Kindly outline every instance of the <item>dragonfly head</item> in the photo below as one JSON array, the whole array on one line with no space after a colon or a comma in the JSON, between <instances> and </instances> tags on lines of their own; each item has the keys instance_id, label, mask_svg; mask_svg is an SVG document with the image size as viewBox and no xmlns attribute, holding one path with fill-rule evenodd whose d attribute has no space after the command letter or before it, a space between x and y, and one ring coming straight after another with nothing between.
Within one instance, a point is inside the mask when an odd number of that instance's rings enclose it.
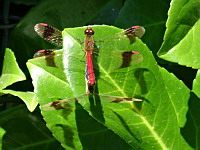
<instances>
[{"instance_id":1,"label":"dragonfly head","mask_svg":"<svg viewBox=\"0 0 200 150\"><path fill-rule=\"evenodd\" d=\"M88 28L84 31L85 35L94 35L94 30L92 28Z\"/></svg>"}]
</instances>

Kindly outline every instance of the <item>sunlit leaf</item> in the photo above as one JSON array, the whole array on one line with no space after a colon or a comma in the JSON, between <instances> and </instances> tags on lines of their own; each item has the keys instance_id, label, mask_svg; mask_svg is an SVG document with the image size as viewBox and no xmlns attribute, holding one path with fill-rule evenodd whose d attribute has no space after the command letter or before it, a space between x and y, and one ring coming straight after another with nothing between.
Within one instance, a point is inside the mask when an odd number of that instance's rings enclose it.
<instances>
[{"instance_id":1,"label":"sunlit leaf","mask_svg":"<svg viewBox=\"0 0 200 150\"><path fill-rule=\"evenodd\" d=\"M13 52L9 49L6 49L5 55L4 58L3 68L1 77L0 78L0 90L1 90L14 83L20 81L25 80L26 78L22 71L20 69L16 61L16 59Z\"/></svg>"},{"instance_id":2,"label":"sunlit leaf","mask_svg":"<svg viewBox=\"0 0 200 150\"><path fill-rule=\"evenodd\" d=\"M199 69L196 75L196 77L193 82L193 91L200 99L200 72Z\"/></svg>"},{"instance_id":3,"label":"sunlit leaf","mask_svg":"<svg viewBox=\"0 0 200 150\"><path fill-rule=\"evenodd\" d=\"M171 102L174 110L176 114L177 119L180 127L183 127L186 121L186 114L188 111L188 101L190 97L190 91L182 81L177 79L172 73L167 72L164 68L160 68L160 71L164 80L164 82L166 86L166 90L168 91ZM174 84L171 84L172 83Z\"/></svg>"},{"instance_id":4,"label":"sunlit leaf","mask_svg":"<svg viewBox=\"0 0 200 150\"><path fill-rule=\"evenodd\" d=\"M0 142L1 140L0 145L0 149L2 149L2 145L3 137L6 131L2 128L0 126Z\"/></svg>"},{"instance_id":5,"label":"sunlit leaf","mask_svg":"<svg viewBox=\"0 0 200 150\"><path fill-rule=\"evenodd\" d=\"M37 97L36 99L35 93L31 92L23 92L11 90L2 90L4 91L0 91L5 94L10 94L18 97L23 100L27 107L30 112L33 112L38 104Z\"/></svg>"},{"instance_id":6,"label":"sunlit leaf","mask_svg":"<svg viewBox=\"0 0 200 150\"><path fill-rule=\"evenodd\" d=\"M169 17L166 24L167 28L162 46L159 51L159 56L164 59L169 61L178 63L178 64L194 68L200 68L200 63L199 57L200 59L199 46L200 48L199 41L199 36L200 32L199 30L200 26L200 22L199 20L200 16L199 12L200 6L200 1L198 0L173 0L171 3L171 7L168 13Z\"/></svg>"}]
</instances>

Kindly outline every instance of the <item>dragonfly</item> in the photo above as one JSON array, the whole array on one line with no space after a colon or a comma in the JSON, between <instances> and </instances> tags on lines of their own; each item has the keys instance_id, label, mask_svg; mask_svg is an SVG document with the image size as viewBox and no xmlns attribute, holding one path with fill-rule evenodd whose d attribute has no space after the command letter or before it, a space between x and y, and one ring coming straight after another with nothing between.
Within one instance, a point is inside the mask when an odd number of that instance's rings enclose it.
<instances>
[{"instance_id":1,"label":"dragonfly","mask_svg":"<svg viewBox=\"0 0 200 150\"><path fill-rule=\"evenodd\" d=\"M94 89L96 84L96 80L94 68L93 63L93 55L95 52L95 42L93 38L94 32L93 28L87 27L84 32L85 36L84 44L84 48L86 60L85 74L86 84L86 93L82 94L82 95L57 101L52 102L43 106L43 108L47 108L52 107L56 109L61 109L65 108L69 101L83 97L86 95L94 95L105 98L110 99L109 102L118 103L129 103L135 101L143 101L140 99L128 97L105 95L94 93ZM57 29L49 25L42 23L35 25L34 29L38 35L47 41L57 46L61 46L62 36L62 32ZM143 27L139 26L134 26L125 30L124 29L124 33L128 38L135 37L141 38L144 34L145 33L145 29ZM40 50L33 56L36 57L45 56L45 57L49 56L54 55L54 51L52 50ZM140 54L139 52L135 51L123 51L122 55L123 59L126 59L132 55L136 55ZM122 65L121 68L127 67L126 65Z\"/></svg>"}]
</instances>

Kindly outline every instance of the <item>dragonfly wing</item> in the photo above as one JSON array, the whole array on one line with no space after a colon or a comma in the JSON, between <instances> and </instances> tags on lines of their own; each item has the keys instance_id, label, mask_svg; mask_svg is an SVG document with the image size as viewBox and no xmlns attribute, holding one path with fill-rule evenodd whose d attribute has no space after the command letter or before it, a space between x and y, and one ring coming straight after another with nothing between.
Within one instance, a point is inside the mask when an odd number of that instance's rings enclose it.
<instances>
[{"instance_id":1,"label":"dragonfly wing","mask_svg":"<svg viewBox=\"0 0 200 150\"><path fill-rule=\"evenodd\" d=\"M138 114L143 115L150 115L154 113L155 111L155 110L154 106L150 102L145 99L141 100L143 99L125 97L109 95L95 94L96 98L94 99L100 99L102 104L102 105L109 106L105 103L111 103L114 105L114 103L121 103L122 106L132 110ZM108 104L110 105L112 104Z\"/></svg>"},{"instance_id":2,"label":"dragonfly wing","mask_svg":"<svg viewBox=\"0 0 200 150\"><path fill-rule=\"evenodd\" d=\"M48 57L49 56L53 56L54 54L54 50L52 49L47 49L43 50L40 50L34 54L33 58L41 57L44 56Z\"/></svg>"},{"instance_id":3,"label":"dragonfly wing","mask_svg":"<svg viewBox=\"0 0 200 150\"><path fill-rule=\"evenodd\" d=\"M127 37L134 36L140 38L143 36L145 32L145 28L141 26L133 26L125 30L125 35L129 36Z\"/></svg>"},{"instance_id":4,"label":"dragonfly wing","mask_svg":"<svg viewBox=\"0 0 200 150\"><path fill-rule=\"evenodd\" d=\"M34 27L34 29L38 35L44 39L52 44L56 45L57 46L62 47L63 40L62 39L62 32L59 30L47 24L43 23L38 23L40 24L36 24Z\"/></svg>"},{"instance_id":5,"label":"dragonfly wing","mask_svg":"<svg viewBox=\"0 0 200 150\"><path fill-rule=\"evenodd\" d=\"M121 64L120 68L125 68L130 66L133 65L140 63L143 59L142 55L140 54L138 53L140 52L132 51L125 51L120 54L122 57L122 66Z\"/></svg>"},{"instance_id":6,"label":"dragonfly wing","mask_svg":"<svg viewBox=\"0 0 200 150\"><path fill-rule=\"evenodd\" d=\"M76 101L74 100L78 100L78 101L87 96L89 95L87 94L82 94L82 95L75 97L70 98L57 101L52 102L47 104L43 106L42 107L43 110L48 111L52 110L69 109L73 109L71 104L69 104ZM94 94L94 96L98 96L100 98L104 100L104 102L109 103L131 103L135 101L142 101L141 99L125 97L117 96L106 95L98 94ZM93 96L93 94L88 94L91 96Z\"/></svg>"},{"instance_id":7,"label":"dragonfly wing","mask_svg":"<svg viewBox=\"0 0 200 150\"><path fill-rule=\"evenodd\" d=\"M47 111L57 110L64 109L72 109L72 105L71 107L70 102L69 100L61 100L59 101L55 101L47 104L43 106L42 105L42 110Z\"/></svg>"},{"instance_id":8,"label":"dragonfly wing","mask_svg":"<svg viewBox=\"0 0 200 150\"><path fill-rule=\"evenodd\" d=\"M135 41L136 40L135 37L140 38L142 38L145 33L145 28L141 26L133 26L129 28L121 31L115 34L110 36L106 36L99 41L119 41L119 42L124 39L127 39L128 38L130 43L132 43L132 45Z\"/></svg>"},{"instance_id":9,"label":"dragonfly wing","mask_svg":"<svg viewBox=\"0 0 200 150\"><path fill-rule=\"evenodd\" d=\"M42 107L43 110L48 111L54 110L67 109L73 109L72 105L70 104L72 103L76 102L75 101L80 99L83 98L89 94L82 94L82 95L75 97L70 98L56 101L49 103L43 106Z\"/></svg>"},{"instance_id":10,"label":"dragonfly wing","mask_svg":"<svg viewBox=\"0 0 200 150\"><path fill-rule=\"evenodd\" d=\"M138 64L143 60L143 56L138 52L136 54L136 51L125 51L115 50L113 51L97 54L97 56L94 56L94 66L100 71L98 72L105 73L109 73L117 70L122 68L126 68L132 66L134 66Z\"/></svg>"},{"instance_id":11,"label":"dragonfly wing","mask_svg":"<svg viewBox=\"0 0 200 150\"><path fill-rule=\"evenodd\" d=\"M137 28L129 30L129 32L127 36L126 34L126 30L118 29L113 29L109 30L110 34L108 36L104 36L108 34L107 30L104 31L103 29L99 30L94 29L96 32L96 35L94 35L95 45L97 53L95 51L94 54L94 62L96 58L97 66L98 67L100 71L101 69L107 71L105 72L110 72L115 71L115 70L120 68L124 68L140 63L143 59L142 54L140 54L140 50L138 44L139 46L140 40L136 37L140 36L141 37L143 35L138 33L137 36L134 34L138 29L140 32L139 28L141 27L137 27ZM127 37L131 35L132 36L131 40L131 42L129 37Z\"/></svg>"},{"instance_id":12,"label":"dragonfly wing","mask_svg":"<svg viewBox=\"0 0 200 150\"><path fill-rule=\"evenodd\" d=\"M135 101L143 101L141 99L135 98L124 97L118 96L106 95L98 94L94 94L97 95L103 98L103 97L108 99L107 103L108 102L117 103L131 103Z\"/></svg>"}]
</instances>

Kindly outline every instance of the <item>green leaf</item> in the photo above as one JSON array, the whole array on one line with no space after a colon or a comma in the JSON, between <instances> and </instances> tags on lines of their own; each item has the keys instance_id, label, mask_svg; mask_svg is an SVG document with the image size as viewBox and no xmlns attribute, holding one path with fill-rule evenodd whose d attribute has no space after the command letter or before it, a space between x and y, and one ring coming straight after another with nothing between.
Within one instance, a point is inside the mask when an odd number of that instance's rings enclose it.
<instances>
[{"instance_id":1,"label":"green leaf","mask_svg":"<svg viewBox=\"0 0 200 150\"><path fill-rule=\"evenodd\" d=\"M24 92L9 90L5 90L1 91L2 93L7 94L11 94L18 97L23 100L27 107L30 112L33 112L37 106L38 104L37 97L36 99L35 93L31 92Z\"/></svg>"},{"instance_id":2,"label":"green leaf","mask_svg":"<svg viewBox=\"0 0 200 150\"><path fill-rule=\"evenodd\" d=\"M200 72L199 69L196 75L196 77L193 82L193 86L192 89L195 94L200 98L200 84L199 86L200 82Z\"/></svg>"},{"instance_id":3,"label":"green leaf","mask_svg":"<svg viewBox=\"0 0 200 150\"><path fill-rule=\"evenodd\" d=\"M180 132L180 128L185 122L185 115L187 110L188 90L179 80L164 70L159 68L152 54L146 46L138 38L132 43L128 38L122 37L112 37L123 30L110 26L102 25L104 26L91 26L95 32L94 39L98 50L98 54L94 53L95 65L94 63L97 82L95 92L102 94L135 97L141 98L144 102L126 103L108 103L106 98L95 96L86 96L69 102L65 110L46 111L42 110L42 113L49 129L53 132L54 136L59 140L66 149L82 149L83 147L89 149L95 149L95 146L101 149L110 149L113 147L120 149L128 147L124 149L191 149L189 145L184 140ZM41 61L44 57L31 60L27 63L29 69L33 80L35 90L37 94L41 106L56 100L70 98L74 96L78 96L85 93L85 63L82 61L84 57L83 46L79 43L85 39L84 31L86 27L68 28L63 31L64 47L64 54L59 53L60 55L55 54L55 67L47 66L45 61ZM120 69L115 68L119 65L120 59L114 55L113 59L111 54L119 50L125 51L130 50L139 51L143 57L143 61L129 67ZM173 95L179 86L185 93L185 97L178 91L176 96ZM175 101L179 98L183 101L181 109L180 103ZM108 145L101 144L107 141ZM63 65L58 65L60 60Z\"/></svg>"},{"instance_id":4,"label":"green leaf","mask_svg":"<svg viewBox=\"0 0 200 150\"><path fill-rule=\"evenodd\" d=\"M5 130L4 129L0 127L0 142L1 140L0 145L0 150L2 150L2 145L3 137L5 133Z\"/></svg>"},{"instance_id":5,"label":"green leaf","mask_svg":"<svg viewBox=\"0 0 200 150\"><path fill-rule=\"evenodd\" d=\"M100 101L94 97L93 99L84 98L78 101L89 113L92 116L101 123L112 130L133 147L141 147L145 149L150 149L150 145L154 144L154 149L166 149L170 147L178 148L188 146L184 141L179 132L179 123L176 118L179 118L180 123L182 126L185 120L185 115L179 117L179 112L176 113L176 109L179 110L178 106L174 107L172 102L174 97L168 94L165 86L165 82L161 82L162 78L160 71L154 59L146 46L139 40L132 44L131 45L129 39L122 39L115 42L111 38L110 40L101 42L96 46L101 48L97 60L98 62L99 76L103 75L102 79L98 76L97 81L98 92L103 94L110 95L131 96L139 96L143 98L143 103L139 112L128 104L114 104L106 103L104 99L100 97ZM82 47L74 41L77 34L82 41L84 38L83 32L86 27L80 28L67 29L63 31L64 41L64 65L67 78L75 96L77 96L84 93L85 88L84 79L84 74L83 72L85 66L79 62L75 62L81 58L81 53ZM110 60L109 53L107 57L101 52L110 51L112 52L116 50L133 50L138 51L143 55L144 59L141 63L127 68L125 68L120 71L109 72L109 69L117 64L119 60L114 58ZM107 26L92 26L95 32L94 40L99 41L110 35L114 35L123 30ZM177 143L175 144L166 142L169 138ZM78 72L72 72L73 68L83 71ZM182 97L186 102L188 97ZM73 40L68 34L69 34L75 38ZM187 112L187 105L186 108L183 112ZM112 88L108 87L112 84ZM149 140L152 143L149 145ZM167 130L162 133L166 128Z\"/></svg>"},{"instance_id":6,"label":"green leaf","mask_svg":"<svg viewBox=\"0 0 200 150\"><path fill-rule=\"evenodd\" d=\"M40 111L35 111L34 113L30 113L24 105L20 105L2 112L1 112L0 116L1 120L0 121L0 125L6 132L3 137L1 142L2 144L2 148L3 150L14 149L22 149L26 150L35 149L53 149L62 150L63 148L61 147L59 142L54 138L52 136L51 132L47 129L42 117L39 112Z\"/></svg>"},{"instance_id":7,"label":"green leaf","mask_svg":"<svg viewBox=\"0 0 200 150\"><path fill-rule=\"evenodd\" d=\"M54 111L42 111L44 118L47 123L47 127L52 131L54 136L61 142L63 147L67 149L82 149L83 147L87 147L91 149L96 149L97 145L100 147L106 147L102 143L106 144L109 149L124 149L122 148L128 149L132 148L128 145L120 138L111 131L99 123L90 116L88 114L82 107L81 105L77 104L73 106L66 110ZM62 51L56 52L55 63L56 68L50 66L46 66L46 61L42 57L30 60L27 64L32 77L35 90L39 99L40 106L52 101L59 99L57 98L61 99L74 96L73 95L70 88L67 82L65 75L63 71L63 66L59 63L62 63ZM114 144L108 142L112 141L120 144ZM72 108L76 107L76 109ZM84 134L80 134L83 132Z\"/></svg>"},{"instance_id":8,"label":"green leaf","mask_svg":"<svg viewBox=\"0 0 200 150\"><path fill-rule=\"evenodd\" d=\"M16 61L16 59L13 52L9 49L7 47L4 58L2 74L0 78L0 90L1 90L14 83L20 81L25 80L26 78L22 71L20 69Z\"/></svg>"},{"instance_id":9,"label":"green leaf","mask_svg":"<svg viewBox=\"0 0 200 150\"><path fill-rule=\"evenodd\" d=\"M3 66L2 74L0 78L0 94L10 94L16 96L17 96L23 100L27 106L30 111L32 112L36 107L38 103L36 97L35 99L35 94L32 92L22 92L10 90L3 90L3 89L12 84L19 81L25 80L26 78L22 71L20 69L16 61L16 59L13 52L9 49L6 49Z\"/></svg>"},{"instance_id":10,"label":"green leaf","mask_svg":"<svg viewBox=\"0 0 200 150\"><path fill-rule=\"evenodd\" d=\"M162 46L159 51L159 57L169 61L178 63L178 64L194 68L198 68L200 67L199 60L200 56L199 49L199 34L200 22L199 20L200 16L199 12L200 6L200 1L198 0L173 0L171 3L171 7L168 13L169 17L166 24L167 28Z\"/></svg>"},{"instance_id":11,"label":"green leaf","mask_svg":"<svg viewBox=\"0 0 200 150\"><path fill-rule=\"evenodd\" d=\"M169 96L174 110L176 114L177 119L180 127L183 127L186 121L186 114L188 111L188 101L190 97L190 91L187 87L182 81L177 79L174 75L174 74L167 72L164 68L160 68L160 71L162 75L164 83L165 83L167 92L169 93ZM174 84L171 84L172 83Z\"/></svg>"}]
</instances>

